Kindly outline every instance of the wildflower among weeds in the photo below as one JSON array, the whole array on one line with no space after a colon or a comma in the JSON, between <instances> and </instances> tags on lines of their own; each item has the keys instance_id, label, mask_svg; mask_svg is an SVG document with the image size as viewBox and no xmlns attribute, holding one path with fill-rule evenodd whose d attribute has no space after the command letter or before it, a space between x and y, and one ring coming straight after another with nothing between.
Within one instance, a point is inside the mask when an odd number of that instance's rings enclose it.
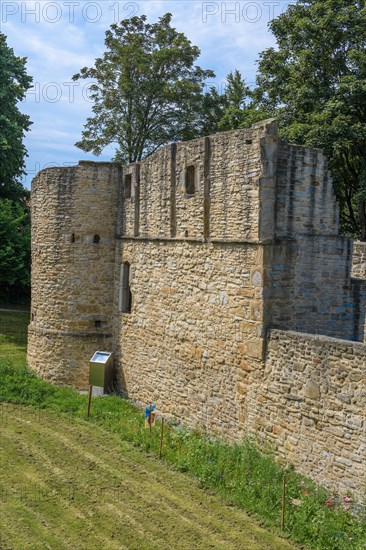
<instances>
[{"instance_id":1,"label":"wildflower among weeds","mask_svg":"<svg viewBox=\"0 0 366 550\"><path fill-rule=\"evenodd\" d=\"M331 506L332 504L333 503L329 500L328 500L324 503L328 506Z\"/></svg>"},{"instance_id":2,"label":"wildflower among weeds","mask_svg":"<svg viewBox=\"0 0 366 550\"><path fill-rule=\"evenodd\" d=\"M347 502L347 503L352 501L352 499L350 497L346 496L345 498L344 496L344 501Z\"/></svg>"}]
</instances>

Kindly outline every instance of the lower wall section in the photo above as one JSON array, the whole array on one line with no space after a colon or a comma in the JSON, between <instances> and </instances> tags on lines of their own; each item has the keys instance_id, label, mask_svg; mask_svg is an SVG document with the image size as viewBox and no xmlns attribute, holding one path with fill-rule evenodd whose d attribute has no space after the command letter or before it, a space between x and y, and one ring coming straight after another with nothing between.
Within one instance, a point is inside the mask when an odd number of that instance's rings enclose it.
<instances>
[{"instance_id":1,"label":"lower wall section","mask_svg":"<svg viewBox=\"0 0 366 550\"><path fill-rule=\"evenodd\" d=\"M27 357L29 367L37 373L41 377L55 384L70 385L83 389L88 388L89 378L89 361L95 351L111 351L112 341L111 335L92 333L94 334L82 333L78 334L59 331L54 331L37 328L33 328L31 323L28 332L28 353Z\"/></svg>"},{"instance_id":2,"label":"lower wall section","mask_svg":"<svg viewBox=\"0 0 366 550\"><path fill-rule=\"evenodd\" d=\"M131 264L132 310L130 314L120 313L116 328L116 340L115 349L120 350L119 362L123 385L131 398L146 405L152 402L157 404L160 411L170 414L193 426L201 426L218 435L240 438L245 426L239 422L246 413L246 392L250 377L259 376L262 369L263 346L262 327L264 314L262 296L263 287L262 250L255 244L206 244L198 242L162 242L136 241L122 243L120 261Z\"/></svg>"},{"instance_id":3,"label":"lower wall section","mask_svg":"<svg viewBox=\"0 0 366 550\"><path fill-rule=\"evenodd\" d=\"M231 441L240 441L246 433L267 440L273 444L278 457L293 464L299 471L336 491L362 496L366 479L365 432L364 413L366 348L365 344L322 336L273 329L266 338L263 333L266 313L263 307L263 251L253 243L246 245L135 241L124 241L118 250L119 263L128 262L131 267L130 290L132 294L132 308L130 313L116 314L114 342L120 384L130 398L142 404L156 403L159 411ZM115 291L117 309L120 290L117 284Z\"/></svg>"},{"instance_id":4,"label":"lower wall section","mask_svg":"<svg viewBox=\"0 0 366 550\"><path fill-rule=\"evenodd\" d=\"M343 493L351 490L360 495L364 494L366 479L366 450L364 410L366 393L365 378L366 348L363 344L287 331L271 330L263 383L258 389L260 394L253 403L262 419L262 428L273 441L277 449L278 455L293 463L298 470Z\"/></svg>"}]
</instances>

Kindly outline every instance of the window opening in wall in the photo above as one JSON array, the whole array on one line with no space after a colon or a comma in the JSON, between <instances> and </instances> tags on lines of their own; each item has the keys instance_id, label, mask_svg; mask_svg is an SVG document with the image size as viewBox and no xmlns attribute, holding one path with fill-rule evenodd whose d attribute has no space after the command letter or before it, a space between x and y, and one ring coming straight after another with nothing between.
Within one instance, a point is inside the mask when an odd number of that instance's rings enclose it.
<instances>
[{"instance_id":1,"label":"window opening in wall","mask_svg":"<svg viewBox=\"0 0 366 550\"><path fill-rule=\"evenodd\" d=\"M102 322L99 320L95 320L95 326L96 328L100 328L102 326Z\"/></svg>"},{"instance_id":2,"label":"window opening in wall","mask_svg":"<svg viewBox=\"0 0 366 550\"><path fill-rule=\"evenodd\" d=\"M126 174L124 180L124 198L127 199L131 198L132 177L132 175L130 174Z\"/></svg>"},{"instance_id":3,"label":"window opening in wall","mask_svg":"<svg viewBox=\"0 0 366 550\"><path fill-rule=\"evenodd\" d=\"M71 238L71 243L75 243L75 235L76 234L72 233Z\"/></svg>"},{"instance_id":4,"label":"window opening in wall","mask_svg":"<svg viewBox=\"0 0 366 550\"><path fill-rule=\"evenodd\" d=\"M121 266L121 276L120 289L119 310L123 313L131 313L132 301L132 294L130 288L130 265L128 262L124 262Z\"/></svg>"},{"instance_id":5,"label":"window opening in wall","mask_svg":"<svg viewBox=\"0 0 366 550\"><path fill-rule=\"evenodd\" d=\"M99 244L100 242L100 236L97 234L95 234L93 238L93 243L95 244Z\"/></svg>"},{"instance_id":6,"label":"window opening in wall","mask_svg":"<svg viewBox=\"0 0 366 550\"><path fill-rule=\"evenodd\" d=\"M187 195L194 195L195 191L195 166L191 165L186 168L186 174L185 181L186 191Z\"/></svg>"}]
</instances>

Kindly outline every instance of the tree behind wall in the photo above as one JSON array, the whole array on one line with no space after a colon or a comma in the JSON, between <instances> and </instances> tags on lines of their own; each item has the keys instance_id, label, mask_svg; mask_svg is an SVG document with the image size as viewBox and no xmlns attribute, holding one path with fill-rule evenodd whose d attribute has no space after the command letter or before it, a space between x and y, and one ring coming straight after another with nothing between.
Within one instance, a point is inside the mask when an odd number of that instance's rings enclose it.
<instances>
[{"instance_id":1,"label":"tree behind wall","mask_svg":"<svg viewBox=\"0 0 366 550\"><path fill-rule=\"evenodd\" d=\"M1 84L0 95L0 299L10 302L25 298L29 295L30 249L30 219L28 205L29 194L24 188L20 180L24 172L24 159L27 153L23 143L24 134L29 128L31 123L28 116L20 112L17 103L24 98L26 91L30 88L32 80L26 73L26 59L15 56L13 50L7 46L5 34L0 33L0 80Z\"/></svg>"},{"instance_id":2,"label":"tree behind wall","mask_svg":"<svg viewBox=\"0 0 366 550\"><path fill-rule=\"evenodd\" d=\"M235 69L235 71L228 74L226 78L226 87L221 99L223 107L222 115L218 120L218 130L223 131L241 128L247 128L256 122L266 119L269 116L264 109L256 105L253 99L253 94L243 78L239 70Z\"/></svg>"},{"instance_id":3,"label":"tree behind wall","mask_svg":"<svg viewBox=\"0 0 366 550\"><path fill-rule=\"evenodd\" d=\"M96 59L94 67L90 68L85 67L72 79L90 78L95 80L91 88L94 102L93 111L94 115L87 120L81 139L76 145L85 151L90 151L98 155L108 144L116 144L116 159L128 163L137 161L158 149L162 145L178 140L190 139L202 133L203 127L208 131L211 121L207 114L211 98L204 93L204 81L215 76L212 71L202 69L194 64L201 52L186 37L171 26L171 14L167 13L154 24L147 23L145 15L123 20L119 25L115 24L107 31L105 40L106 50L102 58Z\"/></svg>"},{"instance_id":4,"label":"tree behind wall","mask_svg":"<svg viewBox=\"0 0 366 550\"><path fill-rule=\"evenodd\" d=\"M341 228L343 232L366 240L366 12L364 0L298 0L295 5L290 5L286 11L268 25L276 38L278 49L270 48L260 54L257 95L263 107L279 119L282 137L293 143L323 148L329 160L334 179L335 190L341 209Z\"/></svg>"},{"instance_id":5,"label":"tree behind wall","mask_svg":"<svg viewBox=\"0 0 366 550\"><path fill-rule=\"evenodd\" d=\"M29 269L30 263L30 230L29 215L27 207L18 201L13 201L9 199L0 199L0 279L1 283L0 296L1 300L11 303L26 299L29 293L30 277Z\"/></svg>"}]
</instances>

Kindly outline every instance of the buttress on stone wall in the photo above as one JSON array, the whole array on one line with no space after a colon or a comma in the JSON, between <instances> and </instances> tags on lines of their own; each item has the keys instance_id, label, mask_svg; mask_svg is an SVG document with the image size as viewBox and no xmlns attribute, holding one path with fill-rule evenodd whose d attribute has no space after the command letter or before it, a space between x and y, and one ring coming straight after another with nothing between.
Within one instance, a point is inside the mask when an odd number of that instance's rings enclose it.
<instances>
[{"instance_id":1,"label":"buttress on stone wall","mask_svg":"<svg viewBox=\"0 0 366 550\"><path fill-rule=\"evenodd\" d=\"M271 120L243 129L164 147L143 161L125 167L111 163L80 162L77 167L45 169L34 180L32 190L33 227L32 320L29 329L29 366L51 382L86 387L90 359L95 350L114 351L118 387L140 404L156 403L159 411L224 438L239 441L246 433L270 440L281 458L291 461L302 472L339 491L362 492L365 479L365 428L363 412L365 392L365 316L366 294L365 246L338 236L338 213L327 163L321 151L281 143L275 121Z\"/></svg>"}]
</instances>

